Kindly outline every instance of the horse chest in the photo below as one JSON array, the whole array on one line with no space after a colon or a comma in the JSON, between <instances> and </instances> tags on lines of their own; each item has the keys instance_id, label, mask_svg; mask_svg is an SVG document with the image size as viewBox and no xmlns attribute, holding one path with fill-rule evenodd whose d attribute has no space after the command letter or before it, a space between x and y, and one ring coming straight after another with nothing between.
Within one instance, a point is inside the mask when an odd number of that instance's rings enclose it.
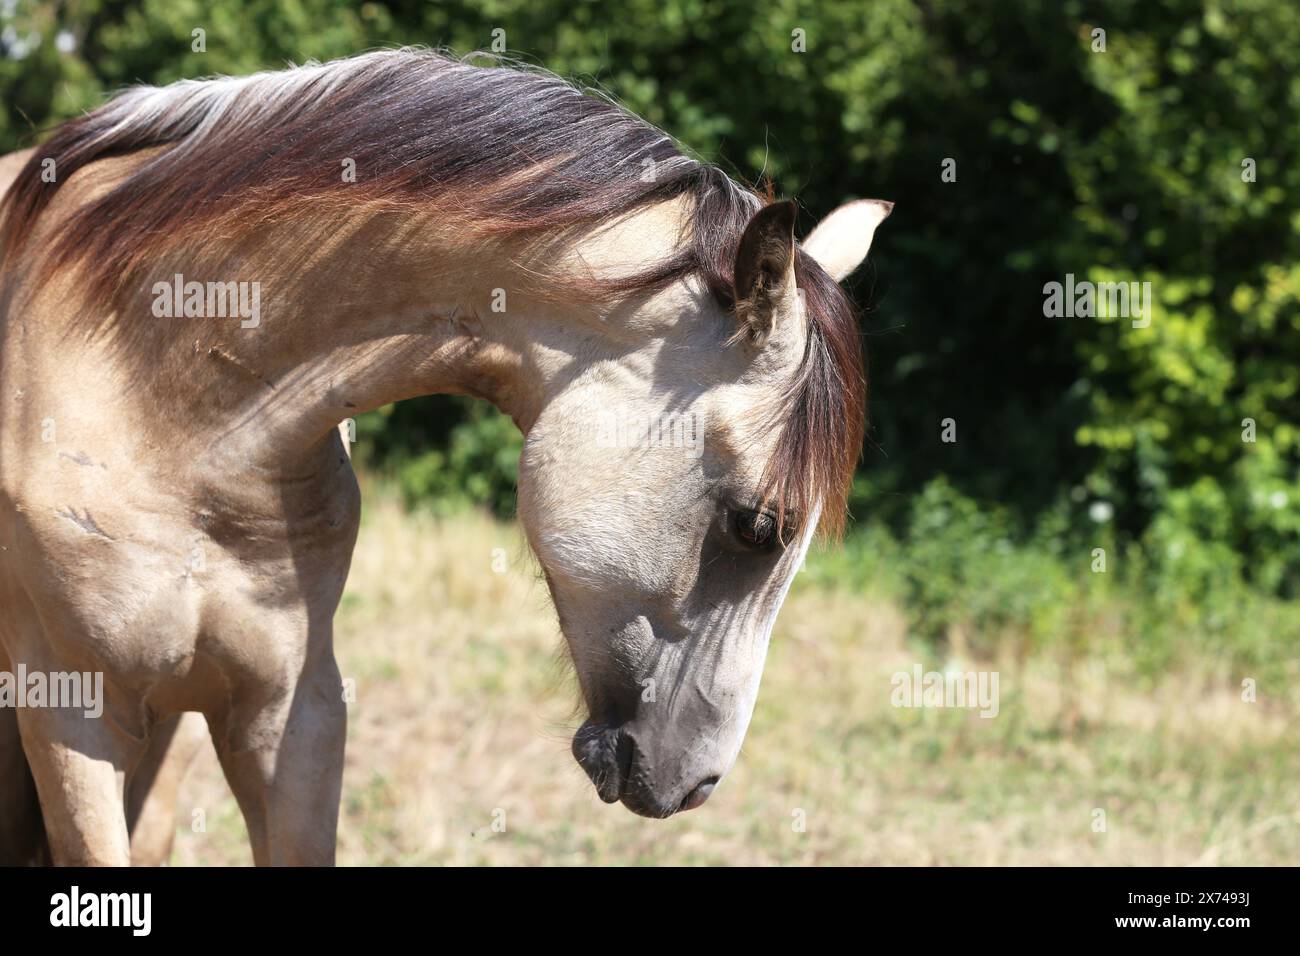
<instances>
[{"instance_id":1,"label":"horse chest","mask_svg":"<svg viewBox=\"0 0 1300 956\"><path fill-rule=\"evenodd\" d=\"M32 598L38 654L84 661L122 683L144 688L187 681L199 657L207 657L232 679L275 680L301 659L306 647L306 621L311 607L332 609L343 584L354 529L328 512L309 525L296 527L276 518L250 519L225 510L186 512L170 499L158 498L152 511L131 501L68 495L66 486L9 503L11 530L0 558L0 571Z\"/></svg>"}]
</instances>

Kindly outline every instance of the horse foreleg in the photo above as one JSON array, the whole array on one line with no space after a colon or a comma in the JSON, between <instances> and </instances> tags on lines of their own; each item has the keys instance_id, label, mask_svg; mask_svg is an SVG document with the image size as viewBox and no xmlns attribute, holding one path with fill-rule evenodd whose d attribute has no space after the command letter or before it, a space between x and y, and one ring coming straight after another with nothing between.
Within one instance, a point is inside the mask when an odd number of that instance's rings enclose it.
<instances>
[{"instance_id":1,"label":"horse foreleg","mask_svg":"<svg viewBox=\"0 0 1300 956\"><path fill-rule=\"evenodd\" d=\"M293 692L270 703L234 708L223 717L208 716L221 766L244 815L256 865L334 865L346 735L346 711L339 672L331 652L305 667Z\"/></svg>"},{"instance_id":2,"label":"horse foreleg","mask_svg":"<svg viewBox=\"0 0 1300 956\"><path fill-rule=\"evenodd\" d=\"M125 772L139 748L137 743L119 732L107 720L87 718L81 711L57 708L24 708L17 713L23 743L39 797L53 863L62 866L129 865L130 853L123 794Z\"/></svg>"},{"instance_id":3,"label":"horse foreleg","mask_svg":"<svg viewBox=\"0 0 1300 956\"><path fill-rule=\"evenodd\" d=\"M175 832L177 800L180 788L190 767L208 736L203 716L197 713L183 713L162 722L154 728L140 760L132 770L126 785L127 824L130 836L132 866L161 866L169 859Z\"/></svg>"}]
</instances>

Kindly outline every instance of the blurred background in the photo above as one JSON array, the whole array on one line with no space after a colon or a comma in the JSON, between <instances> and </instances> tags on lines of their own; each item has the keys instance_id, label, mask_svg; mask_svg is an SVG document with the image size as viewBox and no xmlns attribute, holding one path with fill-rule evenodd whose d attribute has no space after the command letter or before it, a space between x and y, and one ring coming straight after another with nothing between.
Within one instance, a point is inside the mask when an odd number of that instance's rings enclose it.
<instances>
[{"instance_id":1,"label":"blurred background","mask_svg":"<svg viewBox=\"0 0 1300 956\"><path fill-rule=\"evenodd\" d=\"M1300 858L1300 692L1300 16L1290 0L1028 0L998 4L941 0L835 2L712 0L349 2L342 0L0 0L0 151L17 149L126 84L265 69L403 43L506 51L607 92L747 183L766 176L804 207L803 231L846 198L886 198L898 204L851 289L861 306L871 382L870 422L845 542L811 555L778 626L758 711L741 763L705 810L656 826L599 803L566 751L572 704L553 615L512 520L519 434L489 406L447 397L407 402L361 418L356 458L368 498L356 569L338 621L343 674L357 678L342 845L344 862L1296 863ZM913 666L1000 671L1001 715L891 708L890 675ZM1123 318L1045 318L1044 284L1081 280L1151 282L1155 317L1144 329ZM179 862L246 862L238 813L208 759L185 798L212 811L207 834L180 820Z\"/></svg>"}]
</instances>

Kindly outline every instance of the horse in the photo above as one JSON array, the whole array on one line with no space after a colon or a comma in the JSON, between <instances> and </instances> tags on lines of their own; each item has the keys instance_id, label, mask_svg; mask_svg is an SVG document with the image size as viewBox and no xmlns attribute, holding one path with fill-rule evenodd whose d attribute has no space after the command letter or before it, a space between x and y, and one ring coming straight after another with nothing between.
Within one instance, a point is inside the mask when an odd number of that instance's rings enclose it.
<instances>
[{"instance_id":1,"label":"horse","mask_svg":"<svg viewBox=\"0 0 1300 956\"><path fill-rule=\"evenodd\" d=\"M192 754L192 735L176 728L200 713L244 817L257 865L334 863L348 711L331 630L358 531L361 493L338 426L359 414L411 397L447 392L485 399L510 416L525 437L518 470L518 516L554 605L586 713L570 748L602 800L654 819L701 806L734 763L754 708L773 621L816 533L839 534L864 432L866 376L855 307L839 283L861 264L892 203L849 200L796 241L796 203L744 186L612 100L539 69L405 47L242 77L131 87L8 163L0 236L0 665L29 672L103 674L102 716L67 707L23 707L0 718L5 811L26 827L0 829L0 855L31 853L37 826L51 862L61 865L128 865L140 815L164 818L174 793L171 750Z\"/></svg>"}]
</instances>

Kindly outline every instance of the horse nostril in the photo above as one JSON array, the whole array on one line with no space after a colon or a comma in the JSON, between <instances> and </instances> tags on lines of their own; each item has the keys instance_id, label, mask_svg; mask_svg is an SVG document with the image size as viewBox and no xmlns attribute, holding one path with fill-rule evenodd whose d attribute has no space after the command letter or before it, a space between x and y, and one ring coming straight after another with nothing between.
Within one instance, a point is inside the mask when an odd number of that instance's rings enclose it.
<instances>
[{"instance_id":1,"label":"horse nostril","mask_svg":"<svg viewBox=\"0 0 1300 956\"><path fill-rule=\"evenodd\" d=\"M595 785L601 800L607 803L613 803L619 800L630 779L635 758L635 744L631 737L619 728L588 720L575 735L572 746L573 755Z\"/></svg>"},{"instance_id":2,"label":"horse nostril","mask_svg":"<svg viewBox=\"0 0 1300 956\"><path fill-rule=\"evenodd\" d=\"M711 777L700 784L685 797L681 804L680 809L686 811L697 808L705 803L713 791L718 781L718 777Z\"/></svg>"}]
</instances>

